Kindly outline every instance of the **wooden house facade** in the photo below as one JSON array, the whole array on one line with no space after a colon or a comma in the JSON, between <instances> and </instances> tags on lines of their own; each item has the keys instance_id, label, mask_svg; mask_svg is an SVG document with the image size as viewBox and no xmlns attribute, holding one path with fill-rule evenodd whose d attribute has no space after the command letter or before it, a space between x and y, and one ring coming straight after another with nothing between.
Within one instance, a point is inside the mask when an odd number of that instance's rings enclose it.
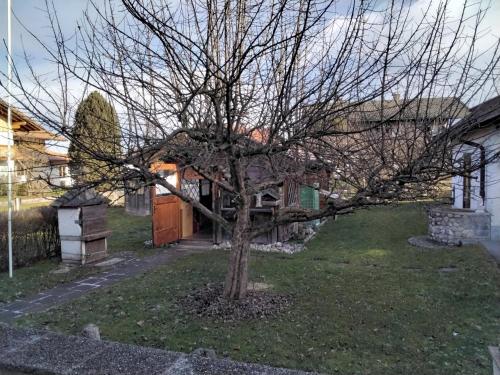
<instances>
[{"instance_id":1,"label":"wooden house facade","mask_svg":"<svg viewBox=\"0 0 500 375\"><path fill-rule=\"evenodd\" d=\"M12 117L13 142L11 141L14 177L14 183L32 185L31 190L37 190L46 184L61 186L71 186L72 182L68 165L69 159L66 154L59 153L49 149L49 146L53 146L60 142L66 141L66 139L47 130L40 124L13 107ZM8 104L0 98L0 180L6 179L8 170L7 161L8 157L7 152L9 144L7 117Z\"/></svg>"},{"instance_id":2,"label":"wooden house facade","mask_svg":"<svg viewBox=\"0 0 500 375\"><path fill-rule=\"evenodd\" d=\"M152 215L154 245L158 246L183 239L202 238L217 244L230 239L231 234L226 232L218 225L203 215L197 208L174 195L161 185L151 186L141 186L136 182L131 181L126 191L125 198L125 208L128 213L136 215ZM235 209L233 201L233 196L199 174L190 167L184 167L175 163L163 163L159 162L151 164L151 170L164 175L168 182L180 189L184 194L197 201L214 212L222 215L226 220L231 221L235 219ZM318 192L317 183L312 183L310 177L311 186L302 184L290 178L285 180L282 185L276 188L264 190L252 197L250 212L251 219L254 224L260 225L271 219L281 207L300 207L304 189L311 189ZM298 224L287 224L273 227L267 232L253 239L253 242L266 244L287 241L297 232ZM266 174L271 173L260 166L250 166L247 170L248 176L254 180L266 179Z\"/></svg>"}]
</instances>

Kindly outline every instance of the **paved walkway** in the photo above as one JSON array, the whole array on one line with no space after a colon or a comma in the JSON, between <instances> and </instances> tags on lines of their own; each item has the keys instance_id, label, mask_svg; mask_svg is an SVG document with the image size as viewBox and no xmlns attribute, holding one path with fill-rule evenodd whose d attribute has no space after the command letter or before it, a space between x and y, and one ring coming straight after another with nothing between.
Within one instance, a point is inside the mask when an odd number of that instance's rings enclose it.
<instances>
[{"instance_id":1,"label":"paved walkway","mask_svg":"<svg viewBox=\"0 0 500 375\"><path fill-rule=\"evenodd\" d=\"M485 241L481 241L481 243L495 260L499 265L500 263L500 241L490 240L483 240Z\"/></svg>"},{"instance_id":2,"label":"paved walkway","mask_svg":"<svg viewBox=\"0 0 500 375\"><path fill-rule=\"evenodd\" d=\"M141 258L137 258L130 254L118 255L109 259L121 258L120 262L104 267L102 272L83 279L63 284L54 288L39 293L33 296L24 299L20 299L4 305L0 304L0 321L10 322L26 314L40 312L61 304L74 300L92 291L102 287L111 285L130 278L164 264L169 263L179 258L192 254L208 251L206 247L188 247L184 245L178 245L161 250L156 250L155 254Z\"/></svg>"}]
</instances>

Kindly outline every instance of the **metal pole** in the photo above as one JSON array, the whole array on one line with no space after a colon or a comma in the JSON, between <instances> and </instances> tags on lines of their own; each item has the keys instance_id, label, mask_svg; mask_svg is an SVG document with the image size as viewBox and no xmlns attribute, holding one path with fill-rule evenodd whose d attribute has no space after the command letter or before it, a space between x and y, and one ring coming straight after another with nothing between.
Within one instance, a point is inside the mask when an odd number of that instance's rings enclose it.
<instances>
[{"instance_id":1,"label":"metal pole","mask_svg":"<svg viewBox=\"0 0 500 375\"><path fill-rule=\"evenodd\" d=\"M7 51L8 55L7 57L8 63L7 67L8 89L8 113L7 117L8 127L7 153L8 181L8 246L9 268L9 277L13 278L13 265L12 242L12 173L13 175L12 154L13 139L12 128L12 112L11 108L12 104L12 97L11 93L12 89L11 85L12 79L12 51L11 18L11 0L7 0Z\"/></svg>"}]
</instances>

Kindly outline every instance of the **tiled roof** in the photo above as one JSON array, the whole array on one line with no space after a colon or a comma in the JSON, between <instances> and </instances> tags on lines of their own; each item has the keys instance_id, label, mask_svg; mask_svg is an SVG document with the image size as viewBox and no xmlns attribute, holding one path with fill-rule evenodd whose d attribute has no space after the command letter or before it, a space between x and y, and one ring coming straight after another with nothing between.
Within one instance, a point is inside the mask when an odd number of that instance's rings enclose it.
<instances>
[{"instance_id":1,"label":"tiled roof","mask_svg":"<svg viewBox=\"0 0 500 375\"><path fill-rule=\"evenodd\" d=\"M363 103L353 109L351 117L357 120L373 122L383 121L420 120L442 119L441 120L462 118L468 114L467 106L461 102L458 98L450 97L442 98L426 98L402 100L374 100Z\"/></svg>"},{"instance_id":2,"label":"tiled roof","mask_svg":"<svg viewBox=\"0 0 500 375\"><path fill-rule=\"evenodd\" d=\"M500 117L500 96L497 96L482 103L474 107L470 110L470 114L462 120L456 124L457 127L462 126L472 126L473 128L482 127L486 127L494 123L499 123Z\"/></svg>"}]
</instances>

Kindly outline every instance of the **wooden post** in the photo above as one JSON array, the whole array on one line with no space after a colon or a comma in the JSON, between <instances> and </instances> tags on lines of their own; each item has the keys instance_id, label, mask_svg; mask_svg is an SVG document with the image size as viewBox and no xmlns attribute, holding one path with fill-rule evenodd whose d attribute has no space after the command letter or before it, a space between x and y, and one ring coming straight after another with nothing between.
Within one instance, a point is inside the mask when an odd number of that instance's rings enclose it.
<instances>
[{"instance_id":1,"label":"wooden post","mask_svg":"<svg viewBox=\"0 0 500 375\"><path fill-rule=\"evenodd\" d=\"M221 213L221 191L217 184L212 183L212 209L214 213L220 215ZM217 223L213 221L213 242L216 244L220 244L222 241L222 230L221 226Z\"/></svg>"}]
</instances>

